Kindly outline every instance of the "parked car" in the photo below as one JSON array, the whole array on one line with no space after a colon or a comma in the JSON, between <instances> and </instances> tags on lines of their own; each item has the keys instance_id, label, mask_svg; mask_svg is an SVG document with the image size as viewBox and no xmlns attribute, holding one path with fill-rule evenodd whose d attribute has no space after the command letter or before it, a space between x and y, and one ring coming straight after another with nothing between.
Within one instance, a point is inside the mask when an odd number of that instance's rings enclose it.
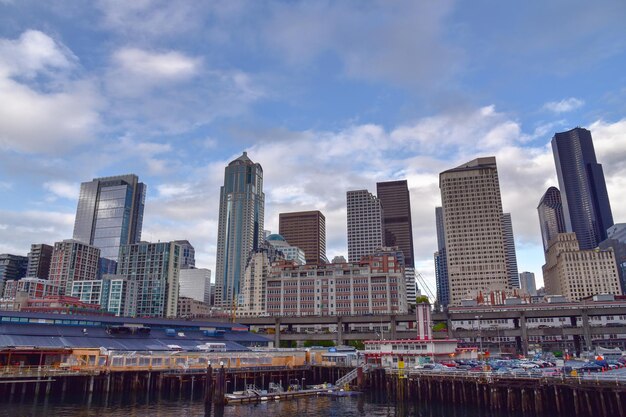
<instances>
[{"instance_id":1,"label":"parked car","mask_svg":"<svg viewBox=\"0 0 626 417\"><path fill-rule=\"evenodd\" d=\"M578 372L601 372L603 368L600 366L593 363L588 363L583 366L579 368L578 367Z\"/></svg>"}]
</instances>

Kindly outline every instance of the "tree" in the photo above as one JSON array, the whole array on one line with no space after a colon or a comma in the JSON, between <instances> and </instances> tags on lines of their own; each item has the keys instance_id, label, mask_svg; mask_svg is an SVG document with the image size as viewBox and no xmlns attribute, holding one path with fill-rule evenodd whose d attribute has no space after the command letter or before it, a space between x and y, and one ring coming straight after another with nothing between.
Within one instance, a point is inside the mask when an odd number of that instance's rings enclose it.
<instances>
[{"instance_id":1,"label":"tree","mask_svg":"<svg viewBox=\"0 0 626 417\"><path fill-rule=\"evenodd\" d=\"M350 340L348 343L348 345L353 347L357 349L358 350L365 350L365 346L362 340Z\"/></svg>"},{"instance_id":2,"label":"tree","mask_svg":"<svg viewBox=\"0 0 626 417\"><path fill-rule=\"evenodd\" d=\"M447 331L447 323L443 322L439 322L435 324L434 324L432 328L432 330L436 332L441 331Z\"/></svg>"},{"instance_id":3,"label":"tree","mask_svg":"<svg viewBox=\"0 0 626 417\"><path fill-rule=\"evenodd\" d=\"M327 347L331 347L335 346L335 343L331 340L308 340L304 342L304 347L311 347L316 346Z\"/></svg>"},{"instance_id":4,"label":"tree","mask_svg":"<svg viewBox=\"0 0 626 417\"><path fill-rule=\"evenodd\" d=\"M430 302L427 296L423 295L416 297L416 303L419 304L429 304L430 306Z\"/></svg>"}]
</instances>

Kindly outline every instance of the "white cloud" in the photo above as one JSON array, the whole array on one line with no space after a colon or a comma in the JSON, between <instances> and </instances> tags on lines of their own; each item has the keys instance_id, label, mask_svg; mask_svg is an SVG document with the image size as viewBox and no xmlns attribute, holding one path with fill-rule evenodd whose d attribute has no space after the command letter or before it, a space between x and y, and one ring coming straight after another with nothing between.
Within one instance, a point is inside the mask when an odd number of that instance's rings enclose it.
<instances>
[{"instance_id":1,"label":"white cloud","mask_svg":"<svg viewBox=\"0 0 626 417\"><path fill-rule=\"evenodd\" d=\"M556 113L564 113L572 111L578 109L584 105L584 101L578 98L570 97L572 98L563 99L559 101L548 102L544 104L543 108Z\"/></svg>"},{"instance_id":2,"label":"white cloud","mask_svg":"<svg viewBox=\"0 0 626 417\"><path fill-rule=\"evenodd\" d=\"M47 72L58 70L71 69L76 64L77 58L65 47L61 43L57 43L47 35L39 31L33 30L27 30L16 40L0 39L0 76L15 76L31 78L42 72Z\"/></svg>"},{"instance_id":3,"label":"white cloud","mask_svg":"<svg viewBox=\"0 0 626 417\"><path fill-rule=\"evenodd\" d=\"M0 210L0 216L5 227L0 227L0 253L11 253L21 255L26 255L32 243L44 243L51 244L57 241L71 238L74 221L74 213L67 213L48 210L43 210L39 211L33 210L18 211Z\"/></svg>"},{"instance_id":4,"label":"white cloud","mask_svg":"<svg viewBox=\"0 0 626 417\"><path fill-rule=\"evenodd\" d=\"M115 52L114 59L120 66L123 70L140 77L144 77L153 78L161 80L175 80L184 79L195 75L198 71L200 64L199 59L195 58L191 58L177 51L160 52L152 52L143 50L136 48L124 48Z\"/></svg>"},{"instance_id":5,"label":"white cloud","mask_svg":"<svg viewBox=\"0 0 626 417\"><path fill-rule=\"evenodd\" d=\"M92 139L94 129L99 125L99 116L98 112L99 100L90 82L79 80L73 81L69 80L71 70L75 65L76 59L67 48L42 32L34 31L26 31L16 40L0 39L0 95L2 102L0 109L0 149L6 149L32 153L60 153ZM42 79L30 86L28 79L41 75Z\"/></svg>"},{"instance_id":6,"label":"white cloud","mask_svg":"<svg viewBox=\"0 0 626 417\"><path fill-rule=\"evenodd\" d=\"M55 196L67 199L74 200L78 199L80 189L80 185L76 183L71 183L60 181L54 181L50 182L44 182L43 187L55 195Z\"/></svg>"}]
</instances>

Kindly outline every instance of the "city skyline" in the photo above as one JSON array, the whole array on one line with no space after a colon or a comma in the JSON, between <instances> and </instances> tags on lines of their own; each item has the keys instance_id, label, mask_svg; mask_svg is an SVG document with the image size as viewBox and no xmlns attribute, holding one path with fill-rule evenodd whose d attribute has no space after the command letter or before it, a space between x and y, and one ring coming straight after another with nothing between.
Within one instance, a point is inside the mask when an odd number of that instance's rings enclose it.
<instances>
[{"instance_id":1,"label":"city skyline","mask_svg":"<svg viewBox=\"0 0 626 417\"><path fill-rule=\"evenodd\" d=\"M626 165L626 99L623 74L626 45L623 23L626 13L621 3L549 5L524 4L512 15L502 6L478 2L471 5L452 2L429 5L401 2L389 7L358 8L340 4L256 4L232 2L231 6L144 2L131 7L106 1L89 4L0 2L0 91L10 104L0 108L0 191L4 197L0 203L0 253L26 255L32 243L54 243L71 237L80 181L134 171L148 187L142 239L150 242L188 239L196 248L197 265L215 271L219 190L224 166L244 150L263 165L267 205L265 229L278 231L278 213L319 209L326 217L328 258L347 256L345 191L357 189L373 190L377 182L407 179L410 191L416 268L435 287L432 255L437 243L432 209L439 204L437 173L474 158L491 155L498 157L504 210L512 214L519 269L536 273L539 288L544 257L536 206L548 186L558 186L549 140L555 134L581 125L591 130L598 161L602 163L616 224L626 219ZM365 28L369 34L362 44L344 34ZM564 23L585 20L584 32ZM298 27L310 27L310 35L300 36ZM380 15L389 17L380 26Z\"/></svg>"}]
</instances>

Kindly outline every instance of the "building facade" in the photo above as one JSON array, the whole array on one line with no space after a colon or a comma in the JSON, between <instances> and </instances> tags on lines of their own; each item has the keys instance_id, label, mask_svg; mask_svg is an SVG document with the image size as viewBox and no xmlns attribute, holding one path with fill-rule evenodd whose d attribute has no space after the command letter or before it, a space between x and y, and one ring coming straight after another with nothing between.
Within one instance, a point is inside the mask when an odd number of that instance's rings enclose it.
<instances>
[{"instance_id":1,"label":"building facade","mask_svg":"<svg viewBox=\"0 0 626 417\"><path fill-rule=\"evenodd\" d=\"M279 316L338 315L399 314L408 312L408 308L403 267L392 251L382 251L376 254L364 257L360 263L316 265L305 265L301 266L285 263L278 263L272 266L271 277L267 278L266 301L266 314Z\"/></svg>"},{"instance_id":2,"label":"building facade","mask_svg":"<svg viewBox=\"0 0 626 417\"><path fill-rule=\"evenodd\" d=\"M49 275L50 265L53 251L53 247L51 245L43 244L32 244L30 251L28 254L28 262L26 274L26 277L35 278L48 279Z\"/></svg>"},{"instance_id":3,"label":"building facade","mask_svg":"<svg viewBox=\"0 0 626 417\"><path fill-rule=\"evenodd\" d=\"M28 258L23 256L8 254L0 254L0 294L2 293L6 282L23 278L26 274Z\"/></svg>"},{"instance_id":4,"label":"building facade","mask_svg":"<svg viewBox=\"0 0 626 417\"><path fill-rule=\"evenodd\" d=\"M299 248L304 251L306 263L309 264L322 265L328 263L326 255L326 233L325 216L319 211L305 211L301 212L279 213L279 234L291 245Z\"/></svg>"},{"instance_id":5,"label":"building facade","mask_svg":"<svg viewBox=\"0 0 626 417\"><path fill-rule=\"evenodd\" d=\"M275 246L271 244L271 240L267 240L258 249L250 253L246 266L244 277L237 308L237 316L257 316L266 314L266 292L267 280L271 273L271 266L276 262L286 260L284 253ZM291 259L288 264L297 264ZM268 239L274 236L278 237L281 235L269 235Z\"/></svg>"},{"instance_id":6,"label":"building facade","mask_svg":"<svg viewBox=\"0 0 626 417\"><path fill-rule=\"evenodd\" d=\"M614 253L621 287L623 294L626 294L626 223L621 223L611 226L608 230L608 238L599 244L599 250L607 250L612 249Z\"/></svg>"},{"instance_id":7,"label":"building facade","mask_svg":"<svg viewBox=\"0 0 626 417\"><path fill-rule=\"evenodd\" d=\"M59 287L59 295L71 295L73 283L77 281L91 281L97 279L100 249L76 240L71 239L55 243L53 251L50 269L49 280Z\"/></svg>"},{"instance_id":8,"label":"building facade","mask_svg":"<svg viewBox=\"0 0 626 417\"><path fill-rule=\"evenodd\" d=\"M520 288L520 283L516 255L513 227L510 213L504 213L502 218L503 224L503 229L505 241L506 255L507 268L509 279L509 286L512 288Z\"/></svg>"},{"instance_id":9,"label":"building facade","mask_svg":"<svg viewBox=\"0 0 626 417\"><path fill-rule=\"evenodd\" d=\"M546 263L543 267L544 282L547 295L561 295L572 301L578 300L598 294L622 294L613 250L581 250L575 233L558 234L551 242L548 250Z\"/></svg>"},{"instance_id":10,"label":"building facade","mask_svg":"<svg viewBox=\"0 0 626 417\"><path fill-rule=\"evenodd\" d=\"M520 287L522 291L522 294L527 294L531 296L536 296L537 294L536 283L535 278L535 274L531 272L521 272L519 275Z\"/></svg>"},{"instance_id":11,"label":"building facade","mask_svg":"<svg viewBox=\"0 0 626 417\"><path fill-rule=\"evenodd\" d=\"M303 250L295 246L290 245L285 238L278 234L271 234L266 237L266 243L272 246L277 250L281 252L284 258L289 261L292 261L299 265L303 265L306 264L306 256Z\"/></svg>"},{"instance_id":12,"label":"building facade","mask_svg":"<svg viewBox=\"0 0 626 417\"><path fill-rule=\"evenodd\" d=\"M603 240L607 239L607 229L614 224L602 166L597 162L591 134L589 130L578 127L571 130L555 134L552 140L552 146L561 194L566 230L576 234L581 249L593 249Z\"/></svg>"},{"instance_id":13,"label":"building facade","mask_svg":"<svg viewBox=\"0 0 626 417\"><path fill-rule=\"evenodd\" d=\"M506 247L502 218L503 214L498 175L495 157L486 157L473 160L456 168L445 171L440 174L440 187L441 191L450 299L450 304L459 305L464 298L475 298L477 294L485 294L510 288L507 264Z\"/></svg>"},{"instance_id":14,"label":"building facade","mask_svg":"<svg viewBox=\"0 0 626 417\"><path fill-rule=\"evenodd\" d=\"M163 242L155 243L142 242L135 244L121 246L117 273L127 281L124 315L132 317L176 317L177 311L177 303L179 295L180 251L180 246L174 242Z\"/></svg>"},{"instance_id":15,"label":"building facade","mask_svg":"<svg viewBox=\"0 0 626 417\"><path fill-rule=\"evenodd\" d=\"M196 318L211 317L211 310L209 306L205 303L193 298L185 297L180 296L178 300L177 313L178 318Z\"/></svg>"},{"instance_id":16,"label":"building facade","mask_svg":"<svg viewBox=\"0 0 626 417\"><path fill-rule=\"evenodd\" d=\"M347 191L347 230L348 262L355 263L359 262L363 257L371 254L375 251L383 246L383 212L380 200L375 196L366 190Z\"/></svg>"},{"instance_id":17,"label":"building facade","mask_svg":"<svg viewBox=\"0 0 626 417\"><path fill-rule=\"evenodd\" d=\"M102 258L117 260L120 245L137 243L141 240L141 234L146 192L146 186L138 180L137 176L133 174L127 175L97 178L89 182L83 182L81 186L73 235L73 239L100 248Z\"/></svg>"},{"instance_id":18,"label":"building facade","mask_svg":"<svg viewBox=\"0 0 626 417\"><path fill-rule=\"evenodd\" d=\"M188 240L179 240L175 241L181 248L181 263L180 268L181 270L186 269L191 269L195 268L195 249Z\"/></svg>"},{"instance_id":19,"label":"building facade","mask_svg":"<svg viewBox=\"0 0 626 417\"><path fill-rule=\"evenodd\" d=\"M211 271L208 269L202 268L194 269L180 269L179 282L180 288L179 297L187 297L205 303L209 306L211 298Z\"/></svg>"},{"instance_id":20,"label":"building facade","mask_svg":"<svg viewBox=\"0 0 626 417\"><path fill-rule=\"evenodd\" d=\"M556 237L557 234L567 232L566 228L560 191L555 187L549 187L542 197L537 208L544 250L544 254L548 250L549 242Z\"/></svg>"},{"instance_id":21,"label":"building facade","mask_svg":"<svg viewBox=\"0 0 626 417\"><path fill-rule=\"evenodd\" d=\"M252 161L244 151L242 156L232 161L225 169L224 183L220 191L220 200L216 267L216 282L215 305L226 308L230 308L236 303L248 255L253 250L257 249L264 239L264 211L263 172L261 165Z\"/></svg>"},{"instance_id":22,"label":"building facade","mask_svg":"<svg viewBox=\"0 0 626 417\"><path fill-rule=\"evenodd\" d=\"M443 207L437 207L435 208L437 243L438 248L434 255L437 300L440 306L444 308L449 304L450 300L449 284L447 268L447 261L445 239L445 235L443 215Z\"/></svg>"},{"instance_id":23,"label":"building facade","mask_svg":"<svg viewBox=\"0 0 626 417\"><path fill-rule=\"evenodd\" d=\"M19 292L25 294L28 298L41 298L58 294L58 286L49 280L45 279L27 277L16 281L11 280L5 283L3 298L8 299L15 298Z\"/></svg>"},{"instance_id":24,"label":"building facade","mask_svg":"<svg viewBox=\"0 0 626 417\"><path fill-rule=\"evenodd\" d=\"M377 196L382 206L383 212L384 246L389 247L397 246L403 251L405 260L405 267L415 268L410 198L408 184L406 180L399 180L400 181L377 182Z\"/></svg>"}]
</instances>

